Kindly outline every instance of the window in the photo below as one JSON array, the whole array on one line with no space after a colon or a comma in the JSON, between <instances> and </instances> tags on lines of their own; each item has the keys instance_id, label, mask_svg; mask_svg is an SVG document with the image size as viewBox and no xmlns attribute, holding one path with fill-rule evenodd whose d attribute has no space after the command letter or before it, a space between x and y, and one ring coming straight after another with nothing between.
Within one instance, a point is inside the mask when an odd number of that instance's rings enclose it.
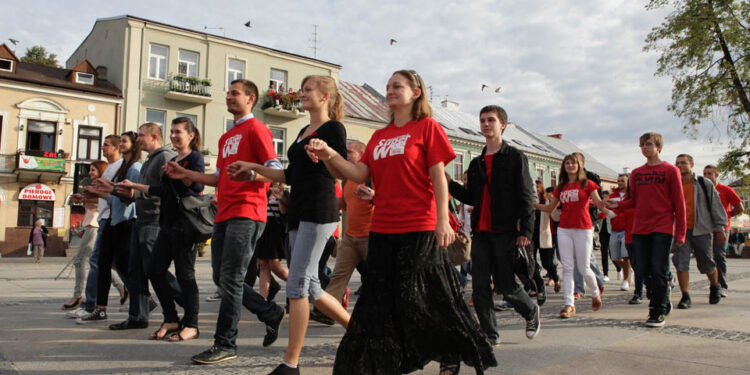
<instances>
[{"instance_id":1,"label":"window","mask_svg":"<svg viewBox=\"0 0 750 375\"><path fill-rule=\"evenodd\" d=\"M18 215L17 226L30 227L34 226L35 219L42 219L45 226L50 227L52 226L53 221L54 201L18 200Z\"/></svg>"},{"instance_id":2,"label":"window","mask_svg":"<svg viewBox=\"0 0 750 375\"><path fill-rule=\"evenodd\" d=\"M457 181L463 181L463 174L464 170L463 167L464 159L464 155L461 153L456 153L456 157L453 161L453 179Z\"/></svg>"},{"instance_id":3,"label":"window","mask_svg":"<svg viewBox=\"0 0 750 375\"><path fill-rule=\"evenodd\" d=\"M13 71L13 62L12 60L4 59L0 58L0 70L7 71Z\"/></svg>"},{"instance_id":4,"label":"window","mask_svg":"<svg viewBox=\"0 0 750 375\"><path fill-rule=\"evenodd\" d=\"M227 75L227 90L231 86L231 82L235 80L244 78L245 62L240 60L230 59L228 60Z\"/></svg>"},{"instance_id":5,"label":"window","mask_svg":"<svg viewBox=\"0 0 750 375\"><path fill-rule=\"evenodd\" d=\"M76 83L78 83L90 85L94 85L94 75L88 73L76 72Z\"/></svg>"},{"instance_id":6,"label":"window","mask_svg":"<svg viewBox=\"0 0 750 375\"><path fill-rule=\"evenodd\" d=\"M226 119L225 122L225 132L227 132L231 129L233 128L234 124L234 120L230 119Z\"/></svg>"},{"instance_id":7,"label":"window","mask_svg":"<svg viewBox=\"0 0 750 375\"><path fill-rule=\"evenodd\" d=\"M287 79L287 72L280 70L271 68L270 72L270 76L269 89L273 88L274 90L283 91L288 90Z\"/></svg>"},{"instance_id":8,"label":"window","mask_svg":"<svg viewBox=\"0 0 750 375\"><path fill-rule=\"evenodd\" d=\"M168 47L157 45L150 45L149 63L149 67L148 78L153 79L162 80L166 80L168 59L168 54L169 50Z\"/></svg>"},{"instance_id":9,"label":"window","mask_svg":"<svg viewBox=\"0 0 750 375\"><path fill-rule=\"evenodd\" d=\"M544 181L544 176L545 168L542 166L538 166L537 164L536 169L536 175L537 173L536 180Z\"/></svg>"},{"instance_id":10,"label":"window","mask_svg":"<svg viewBox=\"0 0 750 375\"><path fill-rule=\"evenodd\" d=\"M166 121L166 113L165 111L150 109L146 109L146 122L152 122L158 124L164 132L164 125Z\"/></svg>"},{"instance_id":11,"label":"window","mask_svg":"<svg viewBox=\"0 0 750 375\"><path fill-rule=\"evenodd\" d=\"M270 127L272 133L274 148L279 159L285 166L287 161L286 156L286 151L285 130L280 128L276 128Z\"/></svg>"},{"instance_id":12,"label":"window","mask_svg":"<svg viewBox=\"0 0 750 375\"><path fill-rule=\"evenodd\" d=\"M196 127L197 129L198 125L197 120L197 116L195 115L182 113L178 113L177 112L176 117L186 117L190 119Z\"/></svg>"},{"instance_id":13,"label":"window","mask_svg":"<svg viewBox=\"0 0 750 375\"><path fill-rule=\"evenodd\" d=\"M552 170L550 172L550 186L554 186L553 187L557 185L557 180L556 171Z\"/></svg>"},{"instance_id":14,"label":"window","mask_svg":"<svg viewBox=\"0 0 750 375\"><path fill-rule=\"evenodd\" d=\"M92 180L89 176L89 172L91 165L87 163L76 163L74 167L74 176L73 193L83 193L83 188L91 184Z\"/></svg>"},{"instance_id":15,"label":"window","mask_svg":"<svg viewBox=\"0 0 750 375\"><path fill-rule=\"evenodd\" d=\"M198 66L199 54L194 52L180 50L178 57L178 74L179 74L191 77L198 77Z\"/></svg>"},{"instance_id":16,"label":"window","mask_svg":"<svg viewBox=\"0 0 750 375\"><path fill-rule=\"evenodd\" d=\"M27 131L26 151L48 152L52 153L56 152L55 143L56 123L52 122L32 120L28 120L27 125L28 133Z\"/></svg>"},{"instance_id":17,"label":"window","mask_svg":"<svg viewBox=\"0 0 750 375\"><path fill-rule=\"evenodd\" d=\"M100 152L101 137L102 133L100 128L80 126L78 132L77 160L99 160L101 155Z\"/></svg>"}]
</instances>

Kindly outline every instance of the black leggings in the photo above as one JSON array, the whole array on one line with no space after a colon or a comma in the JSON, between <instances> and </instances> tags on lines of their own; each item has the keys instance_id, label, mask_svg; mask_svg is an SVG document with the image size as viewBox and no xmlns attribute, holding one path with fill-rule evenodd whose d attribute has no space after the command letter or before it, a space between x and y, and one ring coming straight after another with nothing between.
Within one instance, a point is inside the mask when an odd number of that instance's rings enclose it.
<instances>
[{"instance_id":1,"label":"black leggings","mask_svg":"<svg viewBox=\"0 0 750 375\"><path fill-rule=\"evenodd\" d=\"M148 271L148 276L161 303L165 323L173 323L178 322L178 315L176 310L173 292L167 277L167 271L172 261L174 261L176 277L182 291L184 314L182 321L182 326L197 328L199 307L198 296L198 288L195 276L196 249L190 235L179 228L166 228L162 227L157 238L151 257L150 269Z\"/></svg>"},{"instance_id":2,"label":"black leggings","mask_svg":"<svg viewBox=\"0 0 750 375\"><path fill-rule=\"evenodd\" d=\"M108 297L110 289L112 277L112 267L114 266L121 275L127 275L133 224L134 220L126 220L114 226L110 225L110 219L108 219L102 232L100 251L98 263L99 269L97 283L97 305L106 307L108 303ZM127 279L122 281L128 286Z\"/></svg>"},{"instance_id":3,"label":"black leggings","mask_svg":"<svg viewBox=\"0 0 750 375\"><path fill-rule=\"evenodd\" d=\"M554 248L538 248L539 257L543 267L547 272L551 280L558 282L559 280L559 276L557 271L557 267L554 260L555 254Z\"/></svg>"}]
</instances>

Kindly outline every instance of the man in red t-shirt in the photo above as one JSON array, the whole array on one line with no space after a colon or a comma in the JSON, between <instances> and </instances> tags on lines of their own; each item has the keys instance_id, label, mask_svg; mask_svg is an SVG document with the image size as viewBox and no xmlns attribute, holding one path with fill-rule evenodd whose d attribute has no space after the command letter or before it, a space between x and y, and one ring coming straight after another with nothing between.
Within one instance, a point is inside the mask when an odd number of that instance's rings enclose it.
<instances>
[{"instance_id":1,"label":"man in red t-shirt","mask_svg":"<svg viewBox=\"0 0 750 375\"><path fill-rule=\"evenodd\" d=\"M243 304L256 314L260 320L266 324L266 334L262 346L269 346L278 336L278 331L285 311L273 302L266 300L243 282L255 245L263 230L267 219L267 197L268 183L255 180L255 174L251 174L248 179L242 181L231 178L228 166L238 160L258 163L274 169L284 169L276 156L271 131L261 122L253 117L252 110L258 98L258 88L252 81L240 79L231 82L226 98L227 110L234 115L234 126L221 136L219 143L218 157L216 174L207 174L186 170L173 162L167 163L166 172L172 179L185 179L217 187L218 206L211 243L213 276L222 294L213 347L192 357L193 362L204 364L213 364L237 358L236 349L237 328Z\"/></svg>"},{"instance_id":2,"label":"man in red t-shirt","mask_svg":"<svg viewBox=\"0 0 750 375\"><path fill-rule=\"evenodd\" d=\"M645 279L650 296L649 317L645 324L648 327L660 327L665 325L665 317L671 309L668 280L670 247L678 247L684 245L686 229L685 204L679 169L659 158L663 145L663 137L657 133L650 132L642 135L639 140L641 152L647 160L646 164L633 170L630 181L630 199L620 202L608 201L609 208L635 208L632 244L636 257L639 261L635 264L637 272Z\"/></svg>"},{"instance_id":3,"label":"man in red t-shirt","mask_svg":"<svg viewBox=\"0 0 750 375\"><path fill-rule=\"evenodd\" d=\"M726 281L727 263L726 257L727 243L731 221L731 217L739 215L744 212L744 206L741 199L735 191L731 187L718 183L719 170L716 166L710 164L704 167L703 176L711 181L715 186L720 198L722 205L727 213L727 226L723 229L724 235L723 241L719 236L714 235L713 247L714 261L716 262L718 273L718 278L721 288L719 293L721 297L727 297L728 293L728 286Z\"/></svg>"}]
</instances>

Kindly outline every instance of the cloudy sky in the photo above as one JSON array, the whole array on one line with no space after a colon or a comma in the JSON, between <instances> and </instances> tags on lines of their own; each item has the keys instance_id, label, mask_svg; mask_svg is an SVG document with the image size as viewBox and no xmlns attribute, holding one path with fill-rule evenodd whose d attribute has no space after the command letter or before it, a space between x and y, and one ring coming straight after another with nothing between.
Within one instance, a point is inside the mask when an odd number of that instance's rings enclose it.
<instances>
[{"instance_id":1,"label":"cloudy sky","mask_svg":"<svg viewBox=\"0 0 750 375\"><path fill-rule=\"evenodd\" d=\"M653 76L658 54L642 52L644 38L651 29L661 23L668 10L645 11L647 0L473 1L330 1L192 1L133 0L128 2L28 0L4 5L0 36L7 44L7 37L19 40L16 51L19 56L31 45L42 45L58 55L62 64L91 30L96 19L128 14L196 30L211 28L208 32L312 57L311 44L313 25L317 23L318 45L317 58L342 65L341 79L358 84L367 83L383 91L387 80L393 71L405 67L417 70L431 88L435 103L446 97L460 103L462 110L475 113L485 104L499 104L507 110L511 121L542 134L560 133L615 170L642 165L643 159L637 146L639 134L654 130L666 135L663 159L673 162L675 155L685 152L695 155L697 167L716 162L725 151L727 138L722 126L704 125L694 141L682 133L682 121L666 111L671 95L671 79ZM253 21L251 30L242 25L249 20ZM481 92L481 84L486 84L492 89Z\"/></svg>"}]
</instances>

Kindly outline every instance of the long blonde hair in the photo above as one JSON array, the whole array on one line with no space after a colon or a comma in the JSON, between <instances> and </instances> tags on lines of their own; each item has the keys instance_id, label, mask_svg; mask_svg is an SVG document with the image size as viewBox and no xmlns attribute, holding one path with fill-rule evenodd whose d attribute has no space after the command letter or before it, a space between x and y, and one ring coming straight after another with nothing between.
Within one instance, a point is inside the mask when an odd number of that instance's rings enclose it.
<instances>
[{"instance_id":1,"label":"long blonde hair","mask_svg":"<svg viewBox=\"0 0 750 375\"><path fill-rule=\"evenodd\" d=\"M336 82L331 76L311 75L304 78L301 85L304 88L305 83L310 80L314 83L319 91L324 94L329 94L328 107L328 116L331 120L338 121L342 121L344 116L343 105L343 99L342 95L338 89Z\"/></svg>"}]
</instances>

